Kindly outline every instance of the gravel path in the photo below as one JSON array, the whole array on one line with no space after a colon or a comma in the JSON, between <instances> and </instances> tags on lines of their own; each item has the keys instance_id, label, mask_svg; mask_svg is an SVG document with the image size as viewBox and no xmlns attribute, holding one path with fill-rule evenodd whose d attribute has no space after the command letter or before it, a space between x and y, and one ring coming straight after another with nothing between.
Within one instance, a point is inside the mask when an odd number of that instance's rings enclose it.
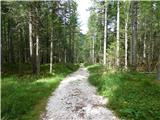
<instances>
[{"instance_id":1,"label":"gravel path","mask_svg":"<svg viewBox=\"0 0 160 120\"><path fill-rule=\"evenodd\" d=\"M90 85L87 80L89 75L89 74L86 68L81 67L80 69L66 77L55 91L49 99L48 104L47 104L45 113L42 115L41 119L44 120L118 120L110 110L105 107L107 103L107 99L104 99L103 97L96 95L96 88Z\"/></svg>"}]
</instances>

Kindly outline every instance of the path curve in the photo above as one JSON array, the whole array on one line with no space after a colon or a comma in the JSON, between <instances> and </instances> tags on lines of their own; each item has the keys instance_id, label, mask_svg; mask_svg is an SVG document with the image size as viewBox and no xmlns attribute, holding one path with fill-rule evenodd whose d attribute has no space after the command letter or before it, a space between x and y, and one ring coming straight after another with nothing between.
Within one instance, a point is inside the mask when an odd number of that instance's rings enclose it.
<instances>
[{"instance_id":1,"label":"path curve","mask_svg":"<svg viewBox=\"0 0 160 120\"><path fill-rule=\"evenodd\" d=\"M44 112L41 118L43 120L118 120L113 113L113 112L105 107L108 100L100 96L96 95L96 88L88 83L87 78L88 80L89 73L87 69L82 67L80 69L73 73L69 75L63 80L59 86L52 95L49 99L48 104L47 103L45 114Z\"/></svg>"}]
</instances>

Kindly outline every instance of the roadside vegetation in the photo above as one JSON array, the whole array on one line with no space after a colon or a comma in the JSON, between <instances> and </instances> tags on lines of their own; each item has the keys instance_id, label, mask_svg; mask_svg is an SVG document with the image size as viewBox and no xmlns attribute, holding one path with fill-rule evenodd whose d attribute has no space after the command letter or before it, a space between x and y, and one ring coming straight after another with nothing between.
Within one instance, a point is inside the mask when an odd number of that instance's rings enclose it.
<instances>
[{"instance_id":1,"label":"roadside vegetation","mask_svg":"<svg viewBox=\"0 0 160 120\"><path fill-rule=\"evenodd\" d=\"M97 87L97 93L101 95L106 97L109 99L109 103L107 104L107 108L108 107L115 111L116 114L121 118L129 120L159 120L160 118L160 101L159 103L160 97L160 82L155 80L155 74L149 74L134 72L113 72L105 70L103 66L99 65L91 65L87 67L90 72L89 82L92 84Z\"/></svg>"},{"instance_id":2,"label":"roadside vegetation","mask_svg":"<svg viewBox=\"0 0 160 120\"><path fill-rule=\"evenodd\" d=\"M23 65L23 69L20 71L16 71L16 69L17 65L3 65L4 71L2 74L1 89L2 90L1 109L2 120L15 120L13 119L20 120L38 120L40 116L41 113L45 110L45 106L47 102L48 98L51 94L57 87L62 79L68 74L78 69L80 65L64 64L54 64L53 67L53 72L50 74L48 70L49 69L49 65L42 65L41 68L41 72L39 75L35 75L31 74L30 68L29 65Z\"/></svg>"}]
</instances>

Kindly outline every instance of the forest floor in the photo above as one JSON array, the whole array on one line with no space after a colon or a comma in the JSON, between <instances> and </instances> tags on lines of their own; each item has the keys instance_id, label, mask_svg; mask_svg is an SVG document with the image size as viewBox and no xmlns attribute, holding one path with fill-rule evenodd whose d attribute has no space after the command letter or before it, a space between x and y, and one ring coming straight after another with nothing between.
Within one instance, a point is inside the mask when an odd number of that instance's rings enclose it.
<instances>
[{"instance_id":1,"label":"forest floor","mask_svg":"<svg viewBox=\"0 0 160 120\"><path fill-rule=\"evenodd\" d=\"M53 67L53 71L50 75L49 70L49 64L41 65L41 71L39 75L33 75L31 71L31 66L28 64L22 64L23 69L19 70L19 65L15 64L5 64L7 65L3 65L3 70L1 84L1 115L2 115L1 119L4 120L39 120L40 116L43 112L48 101L49 96L51 96L52 92L57 88L60 83L60 81L64 79L68 74L72 73L78 69L80 65L74 64L54 64Z\"/></svg>"},{"instance_id":2,"label":"forest floor","mask_svg":"<svg viewBox=\"0 0 160 120\"><path fill-rule=\"evenodd\" d=\"M120 118L124 120L160 120L160 85L155 78L156 78L156 74L152 74L129 71L119 71L112 69L111 70L107 69L102 65L98 64L93 64L95 65L84 65L87 67L90 74L89 78L89 82L97 88L97 94L98 94L108 99L108 103L106 107L114 111L116 115Z\"/></svg>"},{"instance_id":3,"label":"forest floor","mask_svg":"<svg viewBox=\"0 0 160 120\"><path fill-rule=\"evenodd\" d=\"M49 99L45 112L42 115L41 119L44 120L118 120L118 118L114 115L112 111L107 108L106 109L107 99L101 96L96 95L96 88L88 83L88 79L89 73L87 69L83 67L80 68L80 69L66 77L60 84L58 88L54 91L52 95Z\"/></svg>"}]
</instances>

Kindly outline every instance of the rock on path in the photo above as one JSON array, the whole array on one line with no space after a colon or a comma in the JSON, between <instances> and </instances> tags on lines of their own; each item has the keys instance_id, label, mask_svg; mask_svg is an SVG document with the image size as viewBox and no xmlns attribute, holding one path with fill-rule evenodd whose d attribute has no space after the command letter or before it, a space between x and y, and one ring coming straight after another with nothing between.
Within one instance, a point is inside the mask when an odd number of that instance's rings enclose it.
<instances>
[{"instance_id":1,"label":"rock on path","mask_svg":"<svg viewBox=\"0 0 160 120\"><path fill-rule=\"evenodd\" d=\"M55 91L49 99L48 104L47 103L45 114L44 112L41 118L43 120L118 120L118 119L113 113L113 112L105 107L108 100L100 96L96 95L96 88L90 85L87 80L89 75L87 69L82 67L82 68L71 74L64 79L59 86Z\"/></svg>"}]
</instances>

